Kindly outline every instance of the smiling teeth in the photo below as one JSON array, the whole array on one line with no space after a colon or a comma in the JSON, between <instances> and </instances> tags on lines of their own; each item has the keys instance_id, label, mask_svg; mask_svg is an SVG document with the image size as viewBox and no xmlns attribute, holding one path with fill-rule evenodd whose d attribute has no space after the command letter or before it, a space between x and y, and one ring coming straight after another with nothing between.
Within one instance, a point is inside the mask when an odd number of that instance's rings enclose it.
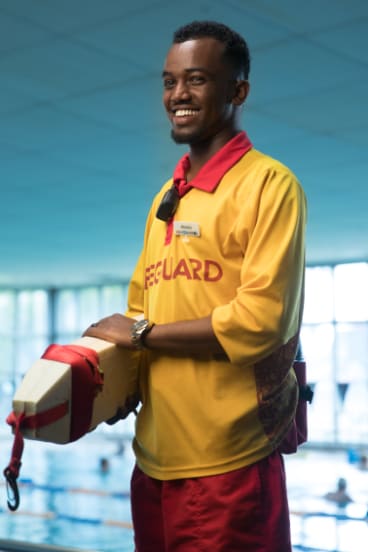
<instances>
[{"instance_id":1,"label":"smiling teeth","mask_svg":"<svg viewBox=\"0 0 368 552\"><path fill-rule=\"evenodd\" d=\"M175 116L180 117L190 116L198 114L197 113L197 111L188 109L181 109L183 110L178 110L175 112Z\"/></svg>"}]
</instances>

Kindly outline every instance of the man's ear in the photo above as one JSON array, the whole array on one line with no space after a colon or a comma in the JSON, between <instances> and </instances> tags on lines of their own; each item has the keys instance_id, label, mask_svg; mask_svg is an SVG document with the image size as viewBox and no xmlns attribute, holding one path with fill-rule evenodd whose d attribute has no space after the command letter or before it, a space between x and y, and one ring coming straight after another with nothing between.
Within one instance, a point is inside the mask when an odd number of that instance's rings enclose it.
<instances>
[{"instance_id":1,"label":"man's ear","mask_svg":"<svg viewBox=\"0 0 368 552\"><path fill-rule=\"evenodd\" d=\"M232 101L233 105L238 106L242 105L245 101L249 93L250 87L250 83L246 80L236 80L234 83L233 93L231 103Z\"/></svg>"}]
</instances>

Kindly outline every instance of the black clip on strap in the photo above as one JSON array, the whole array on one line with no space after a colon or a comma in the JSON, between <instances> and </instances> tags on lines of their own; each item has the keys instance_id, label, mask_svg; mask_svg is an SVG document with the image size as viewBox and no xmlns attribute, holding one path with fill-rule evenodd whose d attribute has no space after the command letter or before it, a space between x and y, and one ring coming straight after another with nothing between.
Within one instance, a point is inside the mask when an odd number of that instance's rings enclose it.
<instances>
[{"instance_id":1,"label":"black clip on strap","mask_svg":"<svg viewBox=\"0 0 368 552\"><path fill-rule=\"evenodd\" d=\"M8 508L12 511L16 511L20 503L20 499L18 487L17 483L16 478L9 467L3 471L6 481L7 496L8 498L7 502Z\"/></svg>"}]
</instances>

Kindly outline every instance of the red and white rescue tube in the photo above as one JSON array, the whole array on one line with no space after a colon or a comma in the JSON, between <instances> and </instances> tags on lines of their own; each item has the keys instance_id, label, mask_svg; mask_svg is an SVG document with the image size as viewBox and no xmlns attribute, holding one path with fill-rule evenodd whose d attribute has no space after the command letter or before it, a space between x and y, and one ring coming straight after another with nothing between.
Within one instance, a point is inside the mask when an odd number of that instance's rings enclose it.
<instances>
[{"instance_id":1,"label":"red and white rescue tube","mask_svg":"<svg viewBox=\"0 0 368 552\"><path fill-rule=\"evenodd\" d=\"M123 418L133 410L138 402L138 368L140 353L121 348L107 341L90 337L83 337L68 345L50 345L41 358L34 363L25 375L13 398L12 410L7 419L7 423L12 426L14 434L14 442L10 464L5 468L4 473L8 483L8 507L14 511L20 502L16 482L20 469L24 438L63 444L77 440L103 422Z\"/></svg>"}]
</instances>

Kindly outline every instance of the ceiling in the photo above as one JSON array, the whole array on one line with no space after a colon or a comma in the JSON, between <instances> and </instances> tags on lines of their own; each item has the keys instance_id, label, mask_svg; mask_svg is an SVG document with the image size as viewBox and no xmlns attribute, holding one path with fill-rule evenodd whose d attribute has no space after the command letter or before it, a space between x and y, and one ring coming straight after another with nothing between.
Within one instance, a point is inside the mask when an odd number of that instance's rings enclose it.
<instances>
[{"instance_id":1,"label":"ceiling","mask_svg":"<svg viewBox=\"0 0 368 552\"><path fill-rule=\"evenodd\" d=\"M194 19L215 19L231 26L247 39L252 55L251 92L242 121L255 146L289 165L300 178L309 201L307 259L310 264L368 259L368 4L367 0L278 0L185 0L136 0L132 2L121 0L0 0L0 286L56 286L106 282L129 278L141 246L145 217L152 198L170 174L184 147L173 144L161 102L161 69L174 29Z\"/></svg>"}]
</instances>

